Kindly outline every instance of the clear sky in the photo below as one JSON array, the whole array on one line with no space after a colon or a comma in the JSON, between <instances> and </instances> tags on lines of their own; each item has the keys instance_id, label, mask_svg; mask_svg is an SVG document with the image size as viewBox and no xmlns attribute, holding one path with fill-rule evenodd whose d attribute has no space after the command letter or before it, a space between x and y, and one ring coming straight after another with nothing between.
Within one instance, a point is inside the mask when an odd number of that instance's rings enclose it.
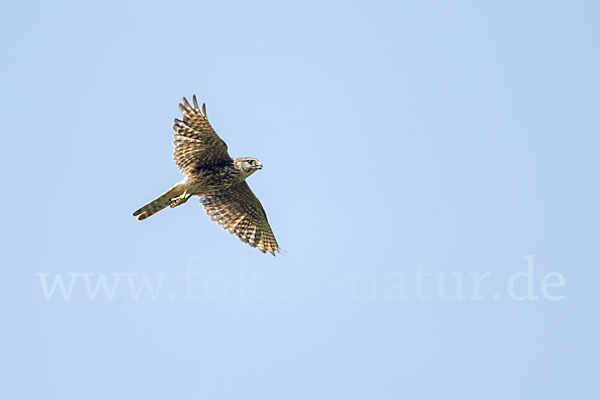
<instances>
[{"instance_id":1,"label":"clear sky","mask_svg":"<svg viewBox=\"0 0 600 400\"><path fill-rule=\"evenodd\" d=\"M599 205L600 59L598 55L600 6L593 1L233 2L62 2L20 2L0 5L0 87L2 196L0 308L3 317L0 362L0 398L121 399L532 399L597 398L599 368ZM211 222L195 199L138 223L131 213L182 178L172 161L172 119L179 116L177 102L194 94L207 105L209 119L234 156L254 156L265 166L248 181L264 206L284 253L273 258L247 246Z\"/></svg>"}]
</instances>

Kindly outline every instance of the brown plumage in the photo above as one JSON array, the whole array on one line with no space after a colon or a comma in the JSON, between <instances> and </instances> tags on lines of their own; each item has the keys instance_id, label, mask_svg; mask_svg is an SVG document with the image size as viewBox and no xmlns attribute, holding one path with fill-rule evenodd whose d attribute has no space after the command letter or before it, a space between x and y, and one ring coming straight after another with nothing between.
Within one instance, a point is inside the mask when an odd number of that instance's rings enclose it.
<instances>
[{"instance_id":1,"label":"brown plumage","mask_svg":"<svg viewBox=\"0 0 600 400\"><path fill-rule=\"evenodd\" d=\"M175 131L174 152L174 162L186 176L165 193L132 213L140 220L144 220L168 206L175 207L184 203L193 195L199 196L206 212L210 217L230 233L234 233L244 242L264 253L268 252L275 255L280 249L270 226L265 212L259 200L252 192L245 179L263 166L255 158L231 158L227 151L227 146L214 130L208 121L204 103L201 111L195 96L193 96L193 108L185 97L179 107L183 117L183 121L176 119L173 126Z\"/></svg>"}]
</instances>

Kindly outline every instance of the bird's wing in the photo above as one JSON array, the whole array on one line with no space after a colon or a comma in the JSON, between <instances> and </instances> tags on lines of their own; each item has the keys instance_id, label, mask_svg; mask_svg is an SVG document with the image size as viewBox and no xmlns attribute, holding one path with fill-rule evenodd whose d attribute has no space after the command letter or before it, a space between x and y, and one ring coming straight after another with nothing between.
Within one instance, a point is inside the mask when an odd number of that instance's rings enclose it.
<instances>
[{"instance_id":1,"label":"bird's wing","mask_svg":"<svg viewBox=\"0 0 600 400\"><path fill-rule=\"evenodd\" d=\"M263 253L269 252L275 256L275 252L280 252L280 248L271 229L265 212L259 200L253 193L247 183L244 181L238 184L223 190L203 195L201 201L208 216L215 221L231 234L235 233L241 241L259 249Z\"/></svg>"},{"instance_id":2,"label":"bird's wing","mask_svg":"<svg viewBox=\"0 0 600 400\"><path fill-rule=\"evenodd\" d=\"M173 128L176 131L174 145L174 153L173 157L176 164L182 172L187 175L192 174L199 166L226 161L228 162L232 160L227 151L227 146L214 130L208 121L206 115L206 111L204 103L201 112L194 94L193 99L193 108L189 103L185 97L179 105L180 110L183 116L183 121L175 118Z\"/></svg>"}]
</instances>

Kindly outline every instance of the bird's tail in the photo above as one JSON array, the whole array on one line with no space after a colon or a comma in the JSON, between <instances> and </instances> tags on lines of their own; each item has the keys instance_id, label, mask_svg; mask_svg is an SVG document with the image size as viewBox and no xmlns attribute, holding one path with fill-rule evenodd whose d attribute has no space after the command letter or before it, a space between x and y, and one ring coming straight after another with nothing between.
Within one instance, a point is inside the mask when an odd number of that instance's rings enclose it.
<instances>
[{"instance_id":1,"label":"bird's tail","mask_svg":"<svg viewBox=\"0 0 600 400\"><path fill-rule=\"evenodd\" d=\"M137 210L133 214L133 216L137 216L137 220L143 220L151 216L160 211L168 206L172 204L172 199L183 194L185 190L184 185L177 184L163 194Z\"/></svg>"}]
</instances>

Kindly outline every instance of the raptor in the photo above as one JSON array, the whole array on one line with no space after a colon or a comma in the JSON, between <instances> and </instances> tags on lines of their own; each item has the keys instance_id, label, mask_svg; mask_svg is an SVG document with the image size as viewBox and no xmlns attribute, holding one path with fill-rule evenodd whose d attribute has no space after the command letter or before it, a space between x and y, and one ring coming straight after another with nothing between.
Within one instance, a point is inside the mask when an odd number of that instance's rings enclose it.
<instances>
[{"instance_id":1,"label":"raptor","mask_svg":"<svg viewBox=\"0 0 600 400\"><path fill-rule=\"evenodd\" d=\"M227 146L211 126L206 116L205 103L200 110L195 94L192 99L193 107L185 97L179 105L183 120L175 119L173 127L175 131L174 152L173 160L185 177L163 194L137 210L132 214L142 221L169 206L173 208L185 203L192 196L198 196L208 216L231 234L237 235L241 241L259 249L263 253L281 252L272 230L263 207L248 185L246 179L256 171L262 169L262 164L256 159L251 157L233 158L228 154Z\"/></svg>"}]
</instances>

